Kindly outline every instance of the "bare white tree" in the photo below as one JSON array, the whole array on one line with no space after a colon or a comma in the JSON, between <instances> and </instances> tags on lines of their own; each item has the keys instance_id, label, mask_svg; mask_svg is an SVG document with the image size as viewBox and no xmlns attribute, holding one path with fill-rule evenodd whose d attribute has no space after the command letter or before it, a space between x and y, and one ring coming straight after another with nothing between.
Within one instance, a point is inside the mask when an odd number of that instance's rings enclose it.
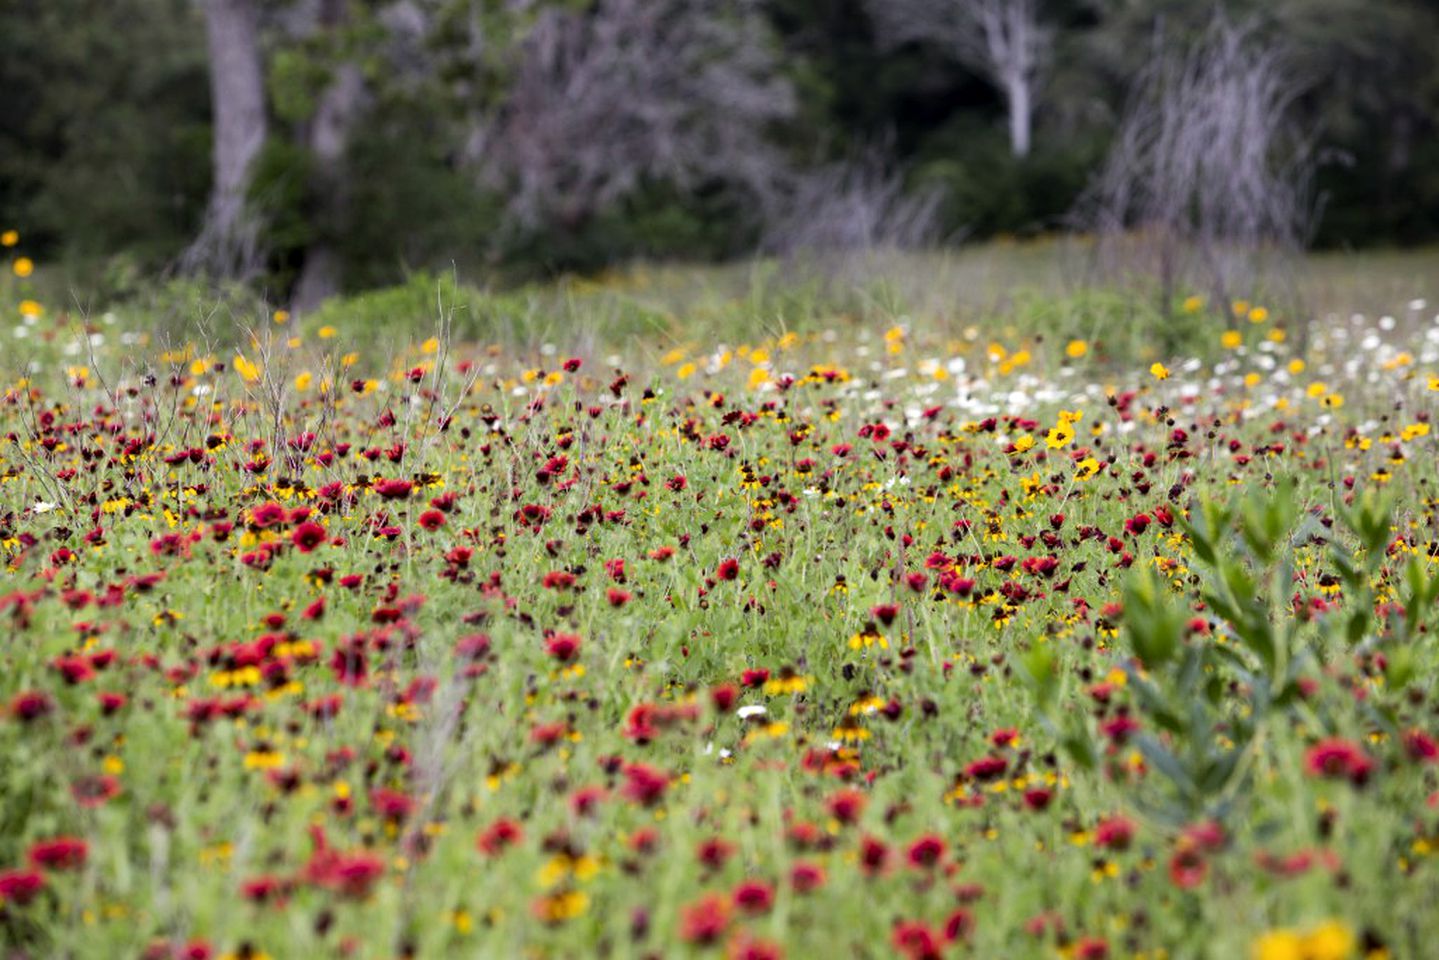
<instances>
[{"instance_id":1,"label":"bare white tree","mask_svg":"<svg viewBox=\"0 0 1439 960\"><path fill-rule=\"evenodd\" d=\"M765 226L762 248L781 254L845 251L898 250L919 248L936 241L942 192L936 188L907 189L903 173L893 167L887 150L874 146L852 158L794 175L783 199L773 208Z\"/></svg>"},{"instance_id":2,"label":"bare white tree","mask_svg":"<svg viewBox=\"0 0 1439 960\"><path fill-rule=\"evenodd\" d=\"M1078 208L1081 222L1132 261L1135 249L1145 252L1167 308L1181 283L1204 285L1216 303L1225 303L1241 285L1254 283L1263 252L1286 253L1304 246L1317 211L1312 190L1314 163L1311 139L1298 131L1290 110L1302 88L1278 48L1262 43L1252 29L1217 18L1206 34L1186 51L1158 41L1150 63L1133 81L1133 93L1108 159Z\"/></svg>"},{"instance_id":3,"label":"bare white tree","mask_svg":"<svg viewBox=\"0 0 1439 960\"><path fill-rule=\"evenodd\" d=\"M1031 150L1033 117L1037 104L1038 88L1051 51L1052 33L1040 20L1040 0L868 0L868 7L882 41L892 44L920 41L938 44L961 62L984 75L1000 90L1006 103L1011 151L1015 157L1026 157Z\"/></svg>"},{"instance_id":4,"label":"bare white tree","mask_svg":"<svg viewBox=\"0 0 1439 960\"><path fill-rule=\"evenodd\" d=\"M258 267L257 224L246 202L254 162L266 143L267 128L263 66L259 41L257 9L254 0L203 0L210 69L210 84L214 131L211 196L200 233L182 256L180 266L187 272L201 272L228 278L243 278Z\"/></svg>"},{"instance_id":5,"label":"bare white tree","mask_svg":"<svg viewBox=\"0 0 1439 960\"><path fill-rule=\"evenodd\" d=\"M465 155L489 184L506 191L516 220L528 226L542 221L576 224L647 183L664 182L686 189L716 183L742 188L764 204L787 171L785 158L766 133L795 111L795 95L781 72L777 53L758 0L600 0L587 10L555 6L540 10L520 45L511 82L496 110L478 110Z\"/></svg>"}]
</instances>

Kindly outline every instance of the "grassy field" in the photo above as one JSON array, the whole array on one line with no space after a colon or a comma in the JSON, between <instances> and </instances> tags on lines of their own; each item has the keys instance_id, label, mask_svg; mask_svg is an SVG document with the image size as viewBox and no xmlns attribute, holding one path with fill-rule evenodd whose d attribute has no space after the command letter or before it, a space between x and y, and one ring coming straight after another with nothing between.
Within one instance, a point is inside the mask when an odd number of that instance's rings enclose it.
<instances>
[{"instance_id":1,"label":"grassy field","mask_svg":"<svg viewBox=\"0 0 1439 960\"><path fill-rule=\"evenodd\" d=\"M1410 958L1432 953L1439 795L1433 614L1439 588L1434 410L1439 394L1439 253L1314 257L1301 268L1304 311L1261 301L1187 305L1165 318L1133 291L1082 286L1052 245L832 264L823 274L775 263L716 269L636 268L609 277L494 293L427 277L296 320L237 296L179 286L82 311L13 258L0 288L7 348L0 471L4 644L0 651L0 944L6 957L667 957Z\"/></svg>"}]
</instances>

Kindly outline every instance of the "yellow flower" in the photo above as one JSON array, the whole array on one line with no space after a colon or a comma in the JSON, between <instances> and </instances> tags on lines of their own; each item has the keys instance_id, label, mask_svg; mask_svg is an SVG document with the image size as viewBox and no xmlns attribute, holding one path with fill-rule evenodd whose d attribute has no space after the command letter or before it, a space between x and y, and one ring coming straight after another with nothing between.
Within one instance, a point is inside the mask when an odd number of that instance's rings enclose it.
<instances>
[{"instance_id":1,"label":"yellow flower","mask_svg":"<svg viewBox=\"0 0 1439 960\"><path fill-rule=\"evenodd\" d=\"M1258 324L1265 322L1268 318L1269 314L1266 308L1256 306L1248 311L1248 318L1251 323Z\"/></svg>"},{"instance_id":2,"label":"yellow flower","mask_svg":"<svg viewBox=\"0 0 1439 960\"><path fill-rule=\"evenodd\" d=\"M252 383L257 382L260 378L260 372L258 366L241 355L237 354L233 361L233 366L245 382Z\"/></svg>"},{"instance_id":3,"label":"yellow flower","mask_svg":"<svg viewBox=\"0 0 1439 960\"><path fill-rule=\"evenodd\" d=\"M296 391L303 392L309 389L313 381L313 376L309 371L305 371L297 375L294 384Z\"/></svg>"},{"instance_id":4,"label":"yellow flower","mask_svg":"<svg viewBox=\"0 0 1439 960\"><path fill-rule=\"evenodd\" d=\"M1303 359L1295 358L1289 362L1287 366L1288 372L1293 375L1297 375L1303 372L1306 368L1306 364Z\"/></svg>"},{"instance_id":5,"label":"yellow flower","mask_svg":"<svg viewBox=\"0 0 1439 960\"><path fill-rule=\"evenodd\" d=\"M1015 452L1020 453L1026 452L1035 445L1035 440L1033 436L1025 434L1017 438L1013 442L1013 448Z\"/></svg>"},{"instance_id":6,"label":"yellow flower","mask_svg":"<svg viewBox=\"0 0 1439 960\"><path fill-rule=\"evenodd\" d=\"M37 318L43 314L43 308L41 304L33 300L27 299L20 302L19 309L21 315L26 317Z\"/></svg>"},{"instance_id":7,"label":"yellow flower","mask_svg":"<svg viewBox=\"0 0 1439 960\"><path fill-rule=\"evenodd\" d=\"M439 346L439 340L435 337L430 337L421 344L421 352L427 355L437 353Z\"/></svg>"},{"instance_id":8,"label":"yellow flower","mask_svg":"<svg viewBox=\"0 0 1439 960\"><path fill-rule=\"evenodd\" d=\"M676 376L680 379L686 379L694 374L697 368L693 362L686 362L676 369Z\"/></svg>"},{"instance_id":9,"label":"yellow flower","mask_svg":"<svg viewBox=\"0 0 1439 960\"><path fill-rule=\"evenodd\" d=\"M1352 954L1355 944L1355 937L1346 925L1338 921L1327 921L1312 929L1304 938L1303 946L1305 960L1347 960Z\"/></svg>"},{"instance_id":10,"label":"yellow flower","mask_svg":"<svg viewBox=\"0 0 1439 960\"><path fill-rule=\"evenodd\" d=\"M278 325L283 325L290 319L290 315L288 311L282 309L274 311L272 318L273 322Z\"/></svg>"},{"instance_id":11,"label":"yellow flower","mask_svg":"<svg viewBox=\"0 0 1439 960\"><path fill-rule=\"evenodd\" d=\"M1198 313L1203 308L1204 302L1203 298L1195 295L1191 295L1183 301L1183 311L1188 314Z\"/></svg>"},{"instance_id":12,"label":"yellow flower","mask_svg":"<svg viewBox=\"0 0 1439 960\"><path fill-rule=\"evenodd\" d=\"M19 232L13 229L9 229L0 234L0 246L7 247L13 247L19 242Z\"/></svg>"},{"instance_id":13,"label":"yellow flower","mask_svg":"<svg viewBox=\"0 0 1439 960\"><path fill-rule=\"evenodd\" d=\"M1080 461L1077 465L1075 479L1081 482L1090 480L1099 473L1101 469L1101 465L1099 461L1091 456Z\"/></svg>"},{"instance_id":14,"label":"yellow flower","mask_svg":"<svg viewBox=\"0 0 1439 960\"><path fill-rule=\"evenodd\" d=\"M33 273L34 265L32 260L27 257L20 257L13 262L12 269L15 275L20 278L24 278L28 277Z\"/></svg>"},{"instance_id":15,"label":"yellow flower","mask_svg":"<svg viewBox=\"0 0 1439 960\"><path fill-rule=\"evenodd\" d=\"M1051 449L1060 449L1073 441L1075 434L1073 429L1069 424L1062 423L1049 431L1046 438L1046 444Z\"/></svg>"},{"instance_id":16,"label":"yellow flower","mask_svg":"<svg viewBox=\"0 0 1439 960\"><path fill-rule=\"evenodd\" d=\"M1079 359L1083 357L1088 353L1089 345L1085 340L1079 339L1070 340L1065 349L1066 356L1072 359Z\"/></svg>"},{"instance_id":17,"label":"yellow flower","mask_svg":"<svg viewBox=\"0 0 1439 960\"><path fill-rule=\"evenodd\" d=\"M329 325L324 325L317 332L318 337L321 339L329 339L334 337L337 333L336 327Z\"/></svg>"},{"instance_id":18,"label":"yellow flower","mask_svg":"<svg viewBox=\"0 0 1439 960\"><path fill-rule=\"evenodd\" d=\"M1165 380L1171 375L1169 370L1163 363L1156 362L1150 366L1150 373L1157 379L1161 381Z\"/></svg>"},{"instance_id":19,"label":"yellow flower","mask_svg":"<svg viewBox=\"0 0 1439 960\"><path fill-rule=\"evenodd\" d=\"M1275 930L1264 934L1255 941L1251 950L1252 960L1306 960L1304 950L1304 942L1300 935L1290 930Z\"/></svg>"},{"instance_id":20,"label":"yellow flower","mask_svg":"<svg viewBox=\"0 0 1439 960\"><path fill-rule=\"evenodd\" d=\"M1236 349L1242 345L1243 339L1241 334L1236 330L1226 330L1221 337L1221 345L1226 349Z\"/></svg>"},{"instance_id":21,"label":"yellow flower","mask_svg":"<svg viewBox=\"0 0 1439 960\"><path fill-rule=\"evenodd\" d=\"M1429 375L1427 383L1427 390L1435 392L1439 392L1439 376Z\"/></svg>"}]
</instances>

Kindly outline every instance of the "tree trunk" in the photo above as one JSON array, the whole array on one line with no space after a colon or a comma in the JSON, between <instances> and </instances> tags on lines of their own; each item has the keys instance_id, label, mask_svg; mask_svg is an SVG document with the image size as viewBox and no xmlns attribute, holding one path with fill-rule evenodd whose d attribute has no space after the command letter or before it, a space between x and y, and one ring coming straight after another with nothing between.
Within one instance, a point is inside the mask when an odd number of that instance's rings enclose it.
<instances>
[{"instance_id":1,"label":"tree trunk","mask_svg":"<svg viewBox=\"0 0 1439 960\"><path fill-rule=\"evenodd\" d=\"M341 260L333 239L344 227L349 195L346 155L353 126L363 102L365 91L362 71L356 63L337 64L332 80L322 93L305 132L305 140L314 165L315 179L313 186L319 199L320 238L306 251L300 275L292 297L292 309L298 314L314 310L326 299L341 291ZM343 29L348 17L346 0L323 0L319 22L325 30Z\"/></svg>"},{"instance_id":2,"label":"tree trunk","mask_svg":"<svg viewBox=\"0 0 1439 960\"><path fill-rule=\"evenodd\" d=\"M1012 155L1017 158L1024 158L1030 153L1033 108L1029 78L1020 71L1013 71L1006 79L1005 90L1008 114L1010 140Z\"/></svg>"},{"instance_id":3,"label":"tree trunk","mask_svg":"<svg viewBox=\"0 0 1439 960\"><path fill-rule=\"evenodd\" d=\"M211 197L201 232L184 256L183 267L227 277L243 276L258 265L256 224L245 203L253 165L267 137L264 79L254 0L204 0L213 120L213 181Z\"/></svg>"}]
</instances>

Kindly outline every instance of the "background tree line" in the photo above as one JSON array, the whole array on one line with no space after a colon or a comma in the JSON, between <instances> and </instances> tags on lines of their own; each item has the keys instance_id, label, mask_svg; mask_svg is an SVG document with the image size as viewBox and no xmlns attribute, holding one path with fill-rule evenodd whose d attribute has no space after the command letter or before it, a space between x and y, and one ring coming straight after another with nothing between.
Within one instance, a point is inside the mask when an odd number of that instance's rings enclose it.
<instances>
[{"instance_id":1,"label":"background tree line","mask_svg":"<svg viewBox=\"0 0 1439 960\"><path fill-rule=\"evenodd\" d=\"M1190 235L1229 236L1235 231L1323 245L1415 244L1439 238L1439 13L1426 0L1228 0L1225 37L1215 35L1216 6L1193 0L53 0L0 5L0 211L42 255L106 264L115 289L162 270L253 280L305 307L333 292L391 282L409 269L445 264L521 275L587 269L634 257L714 259L760 250L957 241L962 238L1185 220ZM1292 188L1276 209L1275 186Z\"/></svg>"}]
</instances>

